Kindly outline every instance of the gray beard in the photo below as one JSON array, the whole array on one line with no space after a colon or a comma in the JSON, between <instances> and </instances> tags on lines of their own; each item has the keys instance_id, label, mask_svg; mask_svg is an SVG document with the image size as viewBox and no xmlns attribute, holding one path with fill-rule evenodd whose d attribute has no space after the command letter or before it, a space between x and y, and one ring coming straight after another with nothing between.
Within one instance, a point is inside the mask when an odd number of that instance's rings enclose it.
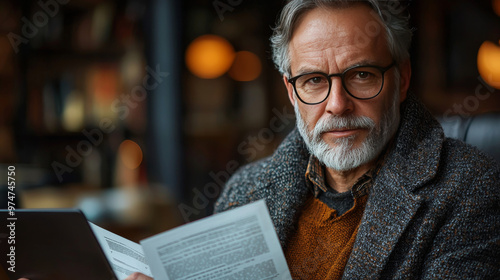
<instances>
[{"instance_id":1,"label":"gray beard","mask_svg":"<svg viewBox=\"0 0 500 280\"><path fill-rule=\"evenodd\" d=\"M296 121L299 132L304 140L309 151L313 155L328 168L339 171L348 171L356 168L373 160L379 156L397 130L400 122L398 90L395 94L394 102L389 110L383 116L378 127L373 120L365 116L335 116L331 115L320 118L312 131L308 131L308 126L304 121L298 108L296 99L294 108L296 115ZM355 136L340 138L335 140L333 147L323 141L321 137L322 133L335 129L340 129L347 128L351 129L358 128L370 129L366 138L359 147L353 148Z\"/></svg>"}]
</instances>

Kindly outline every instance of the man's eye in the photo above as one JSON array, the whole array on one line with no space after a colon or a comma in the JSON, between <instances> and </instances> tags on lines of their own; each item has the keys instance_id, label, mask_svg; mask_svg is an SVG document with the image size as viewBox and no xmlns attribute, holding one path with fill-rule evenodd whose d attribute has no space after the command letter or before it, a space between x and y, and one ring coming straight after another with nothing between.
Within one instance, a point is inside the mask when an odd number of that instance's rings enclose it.
<instances>
[{"instance_id":1,"label":"man's eye","mask_svg":"<svg viewBox=\"0 0 500 280\"><path fill-rule=\"evenodd\" d=\"M371 73L367 72L358 72L356 76L356 78L361 79L367 79L371 77L372 75Z\"/></svg>"},{"instance_id":2,"label":"man's eye","mask_svg":"<svg viewBox=\"0 0 500 280\"><path fill-rule=\"evenodd\" d=\"M319 83L323 82L324 78L322 77L311 77L313 78L309 79L309 82L317 84L318 83Z\"/></svg>"},{"instance_id":3,"label":"man's eye","mask_svg":"<svg viewBox=\"0 0 500 280\"><path fill-rule=\"evenodd\" d=\"M327 82L326 78L322 76L315 76L311 77L308 77L305 83L308 84L314 85L315 84L321 84Z\"/></svg>"}]
</instances>

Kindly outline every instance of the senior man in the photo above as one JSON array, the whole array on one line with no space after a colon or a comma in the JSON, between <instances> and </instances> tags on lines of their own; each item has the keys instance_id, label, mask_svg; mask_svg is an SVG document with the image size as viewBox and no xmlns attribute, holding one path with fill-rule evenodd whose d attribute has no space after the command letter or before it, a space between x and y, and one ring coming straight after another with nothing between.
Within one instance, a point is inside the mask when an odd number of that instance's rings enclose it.
<instances>
[{"instance_id":1,"label":"senior man","mask_svg":"<svg viewBox=\"0 0 500 280\"><path fill-rule=\"evenodd\" d=\"M500 269L500 172L494 162L475 148L444 137L442 128L414 96L408 93L411 71L408 49L412 40L407 18L401 13L396 1L292 0L284 8L272 39L275 62L281 73L297 118L297 126L270 157L243 167L229 180L214 209L219 212L265 198L290 269L294 279L498 279ZM127 280L146 280L150 278L136 272Z\"/></svg>"},{"instance_id":2,"label":"senior man","mask_svg":"<svg viewBox=\"0 0 500 280\"><path fill-rule=\"evenodd\" d=\"M378 1L292 0L284 8L272 39L275 62L281 73L297 118L297 126L270 157L244 167L231 177L216 204L216 213L260 199L265 198L290 269L295 279L468 279L500 279L500 178L498 166L489 158L471 146L445 137L439 124L408 90L411 74L408 49L412 38L407 19L397 6L397 1Z\"/></svg>"}]
</instances>

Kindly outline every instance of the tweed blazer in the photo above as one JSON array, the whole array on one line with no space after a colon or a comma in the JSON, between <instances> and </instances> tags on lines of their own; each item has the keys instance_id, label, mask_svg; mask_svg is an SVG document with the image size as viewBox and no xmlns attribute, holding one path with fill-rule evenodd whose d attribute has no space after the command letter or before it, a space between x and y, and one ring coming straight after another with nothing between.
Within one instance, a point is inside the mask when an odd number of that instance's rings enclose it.
<instances>
[{"instance_id":1,"label":"tweed blazer","mask_svg":"<svg viewBox=\"0 0 500 280\"><path fill-rule=\"evenodd\" d=\"M497 163L473 147L452 139L445 138L441 126L412 94L401 105L401 121L393 148L389 151L384 164L374 181L351 255L345 269L343 279L500 279L500 174ZM268 207L282 247L286 249L287 239L295 230L298 214L311 192L306 186L304 176L309 158L309 154L299 133L294 129L271 156L240 168L228 181L215 206L215 213L264 198ZM314 279L314 260L322 256L313 256L298 267L289 267L305 279Z\"/></svg>"}]
</instances>

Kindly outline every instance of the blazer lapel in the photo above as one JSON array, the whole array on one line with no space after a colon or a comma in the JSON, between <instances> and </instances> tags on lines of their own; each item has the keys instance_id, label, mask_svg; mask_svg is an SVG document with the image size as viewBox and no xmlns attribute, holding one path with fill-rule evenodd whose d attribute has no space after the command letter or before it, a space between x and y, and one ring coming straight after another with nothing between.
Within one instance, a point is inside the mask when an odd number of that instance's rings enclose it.
<instances>
[{"instance_id":1,"label":"blazer lapel","mask_svg":"<svg viewBox=\"0 0 500 280\"><path fill-rule=\"evenodd\" d=\"M274 193L265 198L271 216L273 219L274 226L282 247L285 251L287 243L287 239L294 229L297 216L311 191L306 188L304 182L294 182L280 185L280 189L275 189L277 188L269 189Z\"/></svg>"},{"instance_id":2,"label":"blazer lapel","mask_svg":"<svg viewBox=\"0 0 500 280\"><path fill-rule=\"evenodd\" d=\"M421 204L421 198L406 191L405 186L399 186L395 179L391 180L390 176L386 176L381 180L377 180L379 183L373 186L365 211L364 217L358 230L357 238L352 251L351 256L345 269L344 279L360 279L360 275L363 275L363 279L379 279L381 273L388 260L389 256L408 224L414 216Z\"/></svg>"},{"instance_id":3,"label":"blazer lapel","mask_svg":"<svg viewBox=\"0 0 500 280\"><path fill-rule=\"evenodd\" d=\"M288 236L294 231L296 218L305 201L310 193L305 184L305 174L309 157L309 154L298 131L295 129L272 156L268 165L266 175L260 180L267 183L254 194L255 198L265 198L267 206L281 244L282 248L285 249Z\"/></svg>"}]
</instances>

